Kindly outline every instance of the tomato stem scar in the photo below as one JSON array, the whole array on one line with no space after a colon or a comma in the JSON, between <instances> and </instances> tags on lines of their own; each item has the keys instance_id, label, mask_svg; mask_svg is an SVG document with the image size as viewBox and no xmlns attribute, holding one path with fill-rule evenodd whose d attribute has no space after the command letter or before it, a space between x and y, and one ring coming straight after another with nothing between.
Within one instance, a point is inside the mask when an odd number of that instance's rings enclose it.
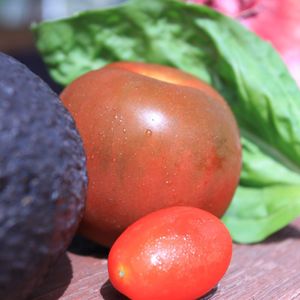
<instances>
[{"instance_id":1,"label":"tomato stem scar","mask_svg":"<svg viewBox=\"0 0 300 300\"><path fill-rule=\"evenodd\" d=\"M125 272L122 270L120 270L119 273L119 277L123 278L125 276Z\"/></svg>"}]
</instances>

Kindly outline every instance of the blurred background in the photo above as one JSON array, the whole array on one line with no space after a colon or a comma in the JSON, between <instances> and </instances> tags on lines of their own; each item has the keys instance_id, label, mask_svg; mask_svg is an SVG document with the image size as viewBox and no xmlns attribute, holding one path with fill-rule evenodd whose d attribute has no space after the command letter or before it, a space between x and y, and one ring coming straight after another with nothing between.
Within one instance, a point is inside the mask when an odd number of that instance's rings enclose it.
<instances>
[{"instance_id":1,"label":"blurred background","mask_svg":"<svg viewBox=\"0 0 300 300\"><path fill-rule=\"evenodd\" d=\"M50 20L67 17L84 10L114 6L126 1L126 0L54 0L0 0L0 51L10 55L14 57L29 67L32 71L40 76L57 92L58 92L62 89L49 79L49 77L45 66L35 48L33 37L30 31L30 25L35 22Z\"/></svg>"}]
</instances>

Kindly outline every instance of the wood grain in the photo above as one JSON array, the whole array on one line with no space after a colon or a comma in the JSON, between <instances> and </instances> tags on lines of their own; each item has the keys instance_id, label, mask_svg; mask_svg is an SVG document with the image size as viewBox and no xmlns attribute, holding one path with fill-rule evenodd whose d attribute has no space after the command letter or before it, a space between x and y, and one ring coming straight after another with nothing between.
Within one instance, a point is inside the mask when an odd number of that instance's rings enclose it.
<instances>
[{"instance_id":1,"label":"wood grain","mask_svg":"<svg viewBox=\"0 0 300 300\"><path fill-rule=\"evenodd\" d=\"M293 223L268 239L265 242L253 245L234 245L234 251L231 265L225 276L220 282L217 290L207 298L214 300L219 299L234 300L238 299L245 300L295 300L300 299L300 218ZM110 300L123 300L127 299L116 291L111 285L108 280L107 269L107 251L91 244L86 246L85 242L80 242L61 258L52 270L42 286L36 290L31 300L97 300L101 299Z\"/></svg>"}]
</instances>

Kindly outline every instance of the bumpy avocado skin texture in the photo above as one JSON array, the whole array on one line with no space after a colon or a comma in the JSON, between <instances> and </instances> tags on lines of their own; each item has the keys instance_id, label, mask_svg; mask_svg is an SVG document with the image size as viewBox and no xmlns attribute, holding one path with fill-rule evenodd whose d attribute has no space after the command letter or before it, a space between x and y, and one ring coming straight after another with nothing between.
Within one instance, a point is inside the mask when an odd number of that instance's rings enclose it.
<instances>
[{"instance_id":1,"label":"bumpy avocado skin texture","mask_svg":"<svg viewBox=\"0 0 300 300\"><path fill-rule=\"evenodd\" d=\"M0 53L0 299L11 300L16 300L26 299L46 274L50 266L67 247L73 237L83 213L86 191L87 179L83 146L73 120L58 98L44 82L23 65L7 55Z\"/></svg>"}]
</instances>

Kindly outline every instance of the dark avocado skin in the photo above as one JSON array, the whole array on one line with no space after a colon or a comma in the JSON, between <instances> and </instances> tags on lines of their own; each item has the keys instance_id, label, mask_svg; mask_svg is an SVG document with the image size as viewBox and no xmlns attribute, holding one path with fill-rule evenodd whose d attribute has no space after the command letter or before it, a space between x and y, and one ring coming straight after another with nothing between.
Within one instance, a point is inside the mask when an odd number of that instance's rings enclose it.
<instances>
[{"instance_id":1,"label":"dark avocado skin","mask_svg":"<svg viewBox=\"0 0 300 300\"><path fill-rule=\"evenodd\" d=\"M26 67L14 59L0 52L0 300L18 300L27 299L32 291L41 281L45 276L50 267L65 250L73 237L83 213L86 193L87 179L83 146L73 120L58 98L43 81L34 74Z\"/></svg>"}]
</instances>

